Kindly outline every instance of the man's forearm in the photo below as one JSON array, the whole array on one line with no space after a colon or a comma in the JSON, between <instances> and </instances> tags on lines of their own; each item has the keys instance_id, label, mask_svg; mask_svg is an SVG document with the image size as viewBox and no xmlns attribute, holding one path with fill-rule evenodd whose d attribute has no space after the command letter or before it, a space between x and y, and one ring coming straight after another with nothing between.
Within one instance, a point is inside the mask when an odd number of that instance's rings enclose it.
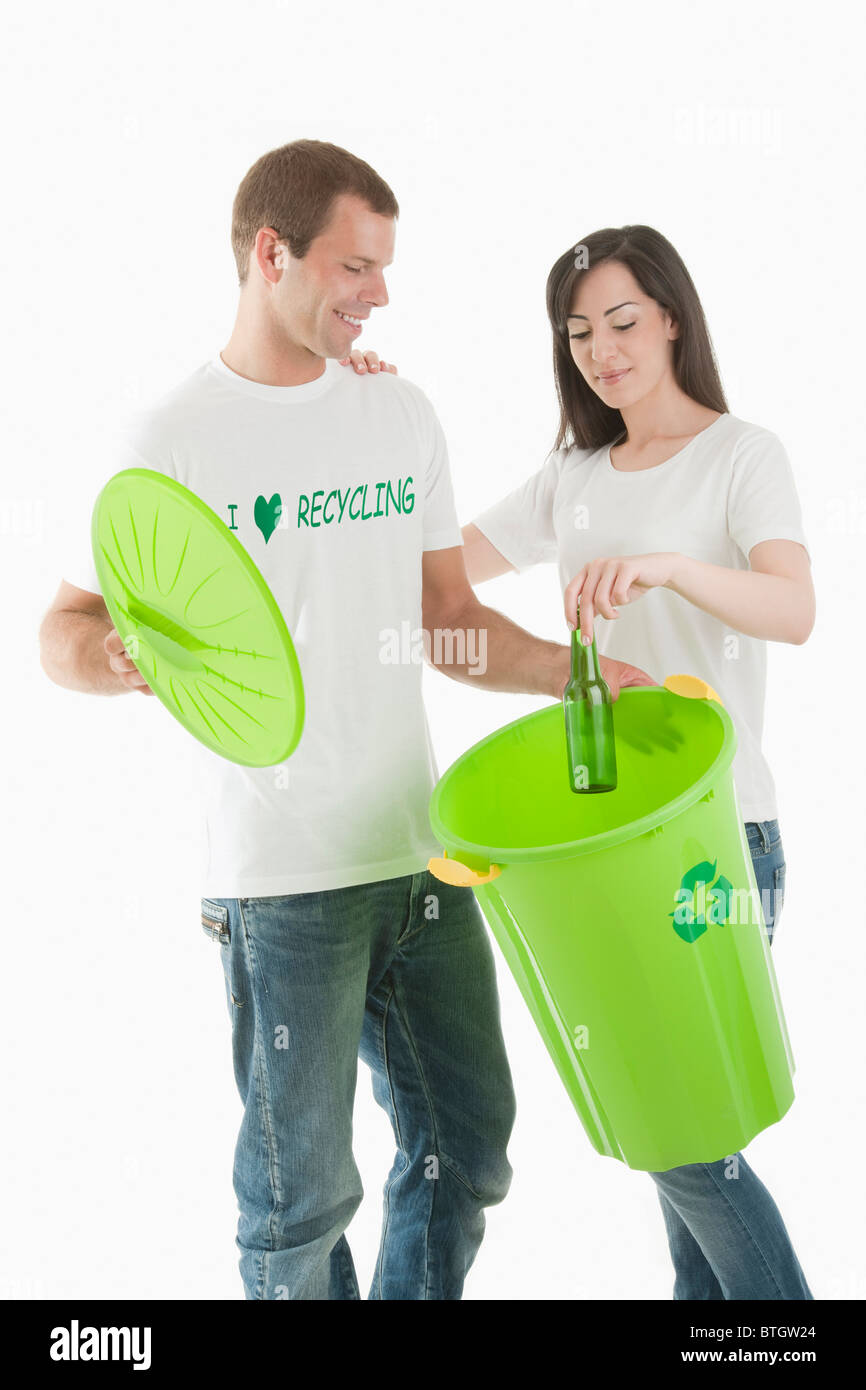
<instances>
[{"instance_id":1,"label":"man's forearm","mask_svg":"<svg viewBox=\"0 0 866 1390\"><path fill-rule=\"evenodd\" d=\"M111 668L103 645L105 638L112 628L111 620L97 614L69 611L58 611L50 614L43 622L39 635L41 664L47 675L57 684L65 688L91 694L117 695L129 692L129 688Z\"/></svg>"},{"instance_id":2,"label":"man's forearm","mask_svg":"<svg viewBox=\"0 0 866 1390\"><path fill-rule=\"evenodd\" d=\"M454 679L489 690L513 693L530 693L560 698L570 672L570 651L568 647L536 637L497 611L474 601L453 617L446 628L429 627L425 618L424 624L426 656L432 666Z\"/></svg>"}]
</instances>

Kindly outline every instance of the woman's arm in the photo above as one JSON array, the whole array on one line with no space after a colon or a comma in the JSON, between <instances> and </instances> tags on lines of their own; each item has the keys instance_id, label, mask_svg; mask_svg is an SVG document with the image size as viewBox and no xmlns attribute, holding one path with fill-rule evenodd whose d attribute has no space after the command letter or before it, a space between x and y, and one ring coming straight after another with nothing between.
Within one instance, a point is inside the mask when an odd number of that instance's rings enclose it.
<instances>
[{"instance_id":1,"label":"woman's arm","mask_svg":"<svg viewBox=\"0 0 866 1390\"><path fill-rule=\"evenodd\" d=\"M780 538L756 543L749 552L750 570L738 570L701 561L678 552L658 552L643 555L599 558L582 567L566 588L564 598L566 621L572 630L577 624L577 607L579 601L583 642L592 641L594 617L598 614L607 619L617 619L617 607L634 602L655 587L666 587L737 632L764 640L803 644L814 626L815 599L808 553L801 543Z\"/></svg>"},{"instance_id":2,"label":"woman's arm","mask_svg":"<svg viewBox=\"0 0 866 1390\"><path fill-rule=\"evenodd\" d=\"M667 587L738 632L761 639L801 644L807 640L814 626L816 603L808 554L800 543L782 539L762 541L749 552L750 571L741 571L702 562L677 553Z\"/></svg>"},{"instance_id":3,"label":"woman's arm","mask_svg":"<svg viewBox=\"0 0 866 1390\"><path fill-rule=\"evenodd\" d=\"M470 523L462 528L464 559L467 576L472 586L516 569L492 544L474 523Z\"/></svg>"}]
</instances>

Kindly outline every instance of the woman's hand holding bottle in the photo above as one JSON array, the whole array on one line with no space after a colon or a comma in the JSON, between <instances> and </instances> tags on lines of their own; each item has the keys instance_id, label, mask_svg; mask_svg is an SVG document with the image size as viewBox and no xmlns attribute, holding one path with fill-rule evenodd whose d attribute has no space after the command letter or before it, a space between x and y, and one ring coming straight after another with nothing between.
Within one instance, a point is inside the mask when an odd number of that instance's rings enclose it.
<instances>
[{"instance_id":1,"label":"woman's hand holding bottle","mask_svg":"<svg viewBox=\"0 0 866 1390\"><path fill-rule=\"evenodd\" d=\"M596 613L609 620L619 617L617 607L635 601L653 588L669 586L680 557L679 552L659 552L640 555L598 558L583 566L567 586L564 596L565 615L569 629L573 630L577 624L577 606L579 600L582 623L582 637L585 645L591 644L593 637L593 624Z\"/></svg>"}]
</instances>

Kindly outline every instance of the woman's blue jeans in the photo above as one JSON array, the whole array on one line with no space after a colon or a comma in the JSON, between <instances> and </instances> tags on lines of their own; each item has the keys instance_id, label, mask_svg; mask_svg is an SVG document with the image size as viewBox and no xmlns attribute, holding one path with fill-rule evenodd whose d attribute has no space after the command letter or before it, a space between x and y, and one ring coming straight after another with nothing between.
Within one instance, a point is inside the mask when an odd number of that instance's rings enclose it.
<instances>
[{"instance_id":1,"label":"woman's blue jeans","mask_svg":"<svg viewBox=\"0 0 866 1390\"><path fill-rule=\"evenodd\" d=\"M505 1153L516 1112L512 1081L501 1032L494 962L484 921L471 889L445 885L427 872L324 892L255 898L201 900L202 926L220 946L232 1027L234 1070L244 1109L234 1162L241 1274L247 1299L359 1300L359 1286L345 1231L363 1196L352 1148L352 1122L358 1055L371 1067L374 1097L390 1118L396 1143L396 1157L385 1186L383 1228L369 1299L457 1300L484 1233L484 1208L505 1198L513 1174Z\"/></svg>"},{"instance_id":2,"label":"woman's blue jeans","mask_svg":"<svg viewBox=\"0 0 866 1390\"><path fill-rule=\"evenodd\" d=\"M657 1186L675 1272L674 1300L809 1300L813 1299L778 1209L769 1193L740 1153L714 1162L689 1165L650 1174ZM746 823L745 827L770 944L779 918L785 887L785 860L777 819Z\"/></svg>"}]
</instances>

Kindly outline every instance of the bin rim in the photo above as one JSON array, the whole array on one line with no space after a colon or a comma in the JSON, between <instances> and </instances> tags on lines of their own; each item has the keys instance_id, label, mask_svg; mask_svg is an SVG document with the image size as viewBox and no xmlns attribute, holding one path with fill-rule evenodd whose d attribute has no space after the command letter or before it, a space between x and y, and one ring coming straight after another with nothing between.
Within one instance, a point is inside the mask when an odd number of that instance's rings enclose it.
<instances>
[{"instance_id":1,"label":"bin rim","mask_svg":"<svg viewBox=\"0 0 866 1390\"><path fill-rule=\"evenodd\" d=\"M676 797L641 818L588 837L546 846L508 847L481 845L446 831L439 809L445 783L461 764L514 727L550 716L550 711L561 705L550 705L521 717L494 731L465 751L439 778L431 796L428 813L434 834L453 859L456 851L498 865L550 862L605 850L627 842L668 823L705 796L732 764L736 749L736 738L733 722L725 707L715 700L708 699L703 702L723 724L723 740L717 756L699 779ZM689 698L666 690L664 686L621 687L618 698L632 698L646 691L663 691L668 698L680 700Z\"/></svg>"}]
</instances>

